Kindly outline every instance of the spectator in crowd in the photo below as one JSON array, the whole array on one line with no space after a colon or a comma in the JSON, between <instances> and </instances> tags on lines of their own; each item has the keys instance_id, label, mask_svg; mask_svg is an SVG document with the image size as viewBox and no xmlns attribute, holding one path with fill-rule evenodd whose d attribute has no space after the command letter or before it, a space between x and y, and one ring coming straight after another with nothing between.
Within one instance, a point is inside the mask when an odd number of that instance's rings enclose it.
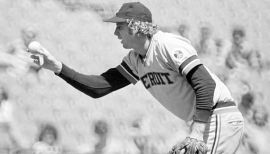
<instances>
[{"instance_id":1,"label":"spectator in crowd","mask_svg":"<svg viewBox=\"0 0 270 154\"><path fill-rule=\"evenodd\" d=\"M230 45L228 41L226 39L218 38L216 39L211 41L211 42L214 41L215 45L215 47L214 48L212 43L212 47L213 51L212 55L209 55L202 57L206 60L204 60L208 67L210 67L217 75L222 81L226 83L228 79L228 73L225 64L225 60L229 50L228 50Z\"/></svg>"},{"instance_id":2,"label":"spectator in crowd","mask_svg":"<svg viewBox=\"0 0 270 154\"><path fill-rule=\"evenodd\" d=\"M188 39L189 39L189 30L190 30L188 25L183 23L184 24L181 24L179 25L177 30L180 35Z\"/></svg>"},{"instance_id":3,"label":"spectator in crowd","mask_svg":"<svg viewBox=\"0 0 270 154\"><path fill-rule=\"evenodd\" d=\"M139 149L140 153L141 154L153 154L157 153L156 149L152 146L150 144L149 137L145 136L137 135L139 136L135 136L134 139L133 139L136 146Z\"/></svg>"},{"instance_id":4,"label":"spectator in crowd","mask_svg":"<svg viewBox=\"0 0 270 154\"><path fill-rule=\"evenodd\" d=\"M139 154L157 154L159 153L157 148L155 147L154 143L153 143L150 135L151 133L149 129L149 119L141 117L132 122L131 131L133 133L132 137L135 145L139 151Z\"/></svg>"},{"instance_id":5,"label":"spectator in crowd","mask_svg":"<svg viewBox=\"0 0 270 154\"><path fill-rule=\"evenodd\" d=\"M218 38L215 40L215 44L217 48L216 54L219 55L221 55L223 53L222 48L224 45L224 43L222 39Z\"/></svg>"},{"instance_id":6,"label":"spectator in crowd","mask_svg":"<svg viewBox=\"0 0 270 154\"><path fill-rule=\"evenodd\" d=\"M94 131L97 136L98 136L98 141L95 145L94 154L104 154L107 143L108 135L108 125L105 121L101 120L99 120L95 123L94 127Z\"/></svg>"},{"instance_id":7,"label":"spectator in crowd","mask_svg":"<svg viewBox=\"0 0 270 154\"><path fill-rule=\"evenodd\" d=\"M218 65L223 66L225 66L225 60L229 51L230 47L230 41L226 40L227 39L218 38L216 39L215 40L216 50L215 54L217 59L216 62L217 60Z\"/></svg>"},{"instance_id":8,"label":"spectator in crowd","mask_svg":"<svg viewBox=\"0 0 270 154\"><path fill-rule=\"evenodd\" d=\"M248 42L246 32L244 28L240 26L238 26L233 28L232 33L232 39L229 51L226 58L225 63L226 69L223 69L227 72L228 78L227 83L226 83L231 90L233 94L234 95L238 95L237 97L242 95L237 94L243 89L243 85L239 85L241 82L249 84L251 86L253 86L258 83L254 83L256 78L261 77L260 69L261 67L260 61L261 62L259 54L254 48L250 42Z\"/></svg>"},{"instance_id":9,"label":"spectator in crowd","mask_svg":"<svg viewBox=\"0 0 270 154\"><path fill-rule=\"evenodd\" d=\"M264 127L268 124L268 120L269 116L268 112L265 106L263 105L259 105L261 106L256 106L255 110L254 108L252 119L253 117L254 124L258 126L259 127Z\"/></svg>"},{"instance_id":10,"label":"spectator in crowd","mask_svg":"<svg viewBox=\"0 0 270 154\"><path fill-rule=\"evenodd\" d=\"M16 77L19 75L21 76L23 74L27 71L26 64L27 63L12 54L7 52L0 52L0 67L2 72L6 73L11 76Z\"/></svg>"},{"instance_id":11,"label":"spectator in crowd","mask_svg":"<svg viewBox=\"0 0 270 154\"><path fill-rule=\"evenodd\" d=\"M11 65L10 61L12 57L11 55L5 52L1 52L5 50L5 47L4 46L0 46L0 52L1 50L0 55L0 71L2 72L6 72L8 68L12 67L12 63Z\"/></svg>"},{"instance_id":12,"label":"spectator in crowd","mask_svg":"<svg viewBox=\"0 0 270 154\"><path fill-rule=\"evenodd\" d=\"M227 82L228 78L227 72L225 68L225 59L228 49L228 42L225 40L220 38L214 39L212 26L208 24L209 25L206 24L201 26L200 30L200 34L199 41L195 46L198 52L198 54L205 65L211 69L223 82Z\"/></svg>"},{"instance_id":13,"label":"spectator in crowd","mask_svg":"<svg viewBox=\"0 0 270 154\"><path fill-rule=\"evenodd\" d=\"M116 138L110 134L111 130L109 124L106 120L102 119L101 119L94 122L94 132L97 138L96 142L94 144L94 148L90 147L91 152L89 153L92 154L115 154L124 153L128 153L131 151L125 141L121 140L123 139ZM91 150L92 149L94 150Z\"/></svg>"},{"instance_id":14,"label":"spectator in crowd","mask_svg":"<svg viewBox=\"0 0 270 154\"><path fill-rule=\"evenodd\" d=\"M24 145L23 139L20 135L18 128L15 123L15 120L13 114L13 107L9 99L8 91L7 91L5 87L1 86L0 87L0 153L3 152L14 152L23 147Z\"/></svg>"},{"instance_id":15,"label":"spectator in crowd","mask_svg":"<svg viewBox=\"0 0 270 154\"><path fill-rule=\"evenodd\" d=\"M29 27L27 28L25 28L21 30L21 36L23 43L24 47L23 45L23 48L26 49L28 45L31 41L34 41L37 37L37 33L33 28Z\"/></svg>"},{"instance_id":16,"label":"spectator in crowd","mask_svg":"<svg viewBox=\"0 0 270 154\"><path fill-rule=\"evenodd\" d=\"M242 141L240 148L239 152L240 151L241 151L240 154L259 154L259 148L256 142L253 141L250 135L246 132L243 134Z\"/></svg>"},{"instance_id":17,"label":"spectator in crowd","mask_svg":"<svg viewBox=\"0 0 270 154\"><path fill-rule=\"evenodd\" d=\"M254 50L251 44L247 41L246 36L246 31L242 28L236 27L238 28L234 28L232 32L232 45L230 50L227 56L226 61L226 66L231 69L238 67L242 66L240 65L247 66L258 69L261 67L261 57L260 53L256 50Z\"/></svg>"},{"instance_id":18,"label":"spectator in crowd","mask_svg":"<svg viewBox=\"0 0 270 154\"><path fill-rule=\"evenodd\" d=\"M255 102L255 97L254 92L250 91L248 91L248 92L242 95L241 100L238 106L239 108L239 109L243 115L247 120L251 120L253 115L251 114L253 114L252 107L254 106Z\"/></svg>"},{"instance_id":19,"label":"spectator in crowd","mask_svg":"<svg viewBox=\"0 0 270 154\"><path fill-rule=\"evenodd\" d=\"M213 31L211 27L209 26L202 26L200 29L200 38L198 44L195 46L197 50L199 56L206 56L215 55L217 50L216 48L216 44L214 39L212 38L213 36Z\"/></svg>"},{"instance_id":20,"label":"spectator in crowd","mask_svg":"<svg viewBox=\"0 0 270 154\"><path fill-rule=\"evenodd\" d=\"M20 32L20 38L19 38L12 42L8 45L8 50L6 51L10 54L15 55L19 57L23 56L23 55L27 49L28 44L32 41L34 41L37 37L37 32L31 27L26 27L28 28L23 28Z\"/></svg>"},{"instance_id":21,"label":"spectator in crowd","mask_svg":"<svg viewBox=\"0 0 270 154\"><path fill-rule=\"evenodd\" d=\"M50 124L45 124L40 127L40 131L38 137L37 142L36 142L32 145L32 149L34 154L62 154L62 150L61 145L60 147L58 143L59 137L58 132L55 126L54 126Z\"/></svg>"},{"instance_id":22,"label":"spectator in crowd","mask_svg":"<svg viewBox=\"0 0 270 154\"><path fill-rule=\"evenodd\" d=\"M16 40L8 45L7 53L12 56L12 66L14 66L10 69L10 73L16 74L15 76L19 75L21 76L28 72L33 73L35 74L38 80L39 80L39 72L41 69L41 67L31 62L25 60L26 58L24 57L28 56L25 51L27 50L27 47L30 42L35 40L37 37L37 33L32 27L28 27L21 30L21 35L20 39Z\"/></svg>"},{"instance_id":23,"label":"spectator in crowd","mask_svg":"<svg viewBox=\"0 0 270 154\"><path fill-rule=\"evenodd\" d=\"M253 109L252 121L249 121L246 125L246 130L244 133L242 141L242 149L246 150L245 154L246 153L257 154L261 154L268 153L269 151L269 149L267 148L269 141L270 133L269 135L268 119L268 113L264 105L256 105Z\"/></svg>"}]
</instances>

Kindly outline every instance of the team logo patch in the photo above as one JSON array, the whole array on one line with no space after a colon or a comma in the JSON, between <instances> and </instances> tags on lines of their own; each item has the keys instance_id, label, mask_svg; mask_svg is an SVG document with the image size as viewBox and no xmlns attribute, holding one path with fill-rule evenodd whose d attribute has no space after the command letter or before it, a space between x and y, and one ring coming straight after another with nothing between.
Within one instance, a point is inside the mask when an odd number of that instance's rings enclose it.
<instances>
[{"instance_id":1,"label":"team logo patch","mask_svg":"<svg viewBox=\"0 0 270 154\"><path fill-rule=\"evenodd\" d=\"M179 51L175 51L174 56L175 58L179 59L183 58L183 52L178 50Z\"/></svg>"}]
</instances>

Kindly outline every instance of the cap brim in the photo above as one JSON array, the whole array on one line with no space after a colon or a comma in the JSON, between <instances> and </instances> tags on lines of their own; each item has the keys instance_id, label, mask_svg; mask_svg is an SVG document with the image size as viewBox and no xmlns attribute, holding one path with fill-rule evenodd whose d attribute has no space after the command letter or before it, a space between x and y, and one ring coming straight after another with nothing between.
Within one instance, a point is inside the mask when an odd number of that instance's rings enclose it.
<instances>
[{"instance_id":1,"label":"cap brim","mask_svg":"<svg viewBox=\"0 0 270 154\"><path fill-rule=\"evenodd\" d=\"M126 22L126 19L120 18L116 16L113 17L108 19L105 19L102 21L107 22L117 23L120 22Z\"/></svg>"}]
</instances>

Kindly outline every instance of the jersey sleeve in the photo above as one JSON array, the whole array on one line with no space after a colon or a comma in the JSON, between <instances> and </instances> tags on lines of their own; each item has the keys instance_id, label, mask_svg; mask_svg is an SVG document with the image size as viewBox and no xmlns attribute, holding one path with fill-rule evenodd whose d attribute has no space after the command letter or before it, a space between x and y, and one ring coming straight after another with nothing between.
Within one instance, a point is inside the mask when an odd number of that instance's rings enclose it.
<instances>
[{"instance_id":1,"label":"jersey sleeve","mask_svg":"<svg viewBox=\"0 0 270 154\"><path fill-rule=\"evenodd\" d=\"M136 84L140 79L138 73L138 62L137 62L139 54L138 56L134 51L130 51L128 55L124 57L120 65L119 65L115 68L129 81L133 84Z\"/></svg>"},{"instance_id":2,"label":"jersey sleeve","mask_svg":"<svg viewBox=\"0 0 270 154\"><path fill-rule=\"evenodd\" d=\"M182 75L186 76L190 71L193 68L201 64L201 62L198 58L197 53L195 49L190 43L189 41L184 39L185 38L180 38L174 37L176 38L171 38L170 43L163 45L163 47L167 53L166 53L171 61L169 62L172 67Z\"/></svg>"}]
</instances>

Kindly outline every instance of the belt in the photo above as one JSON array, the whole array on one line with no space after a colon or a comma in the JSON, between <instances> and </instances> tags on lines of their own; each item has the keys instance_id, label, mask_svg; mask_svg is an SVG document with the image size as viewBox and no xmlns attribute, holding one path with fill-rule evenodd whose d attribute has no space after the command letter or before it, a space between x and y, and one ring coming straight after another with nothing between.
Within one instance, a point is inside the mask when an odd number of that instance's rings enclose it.
<instances>
[{"instance_id":1,"label":"belt","mask_svg":"<svg viewBox=\"0 0 270 154\"><path fill-rule=\"evenodd\" d=\"M229 106L231 107L226 107L215 109L213 112L213 114L219 114L226 113L239 112L240 113L239 109L235 106Z\"/></svg>"},{"instance_id":2,"label":"belt","mask_svg":"<svg viewBox=\"0 0 270 154\"><path fill-rule=\"evenodd\" d=\"M237 107L235 102L231 101L219 101L221 102L217 102L215 106L213 108L213 113L216 114L224 113L229 112L237 112L239 111Z\"/></svg>"}]
</instances>

